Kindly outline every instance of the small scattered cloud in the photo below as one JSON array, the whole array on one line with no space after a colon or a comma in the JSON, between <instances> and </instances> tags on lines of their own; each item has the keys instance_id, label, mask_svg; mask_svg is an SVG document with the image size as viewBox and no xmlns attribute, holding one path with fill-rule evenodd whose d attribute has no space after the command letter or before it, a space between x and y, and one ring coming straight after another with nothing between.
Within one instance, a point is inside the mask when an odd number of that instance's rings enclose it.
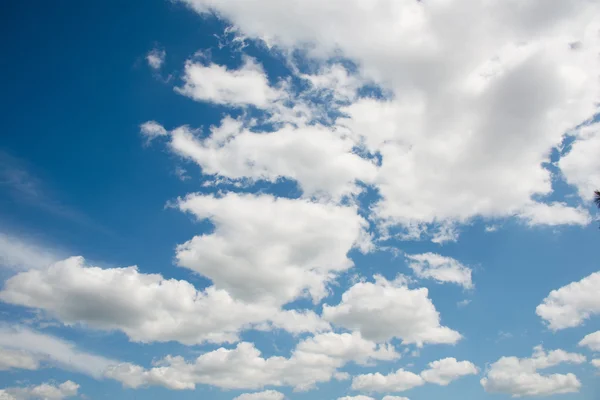
<instances>
[{"instance_id":1,"label":"small scattered cloud","mask_svg":"<svg viewBox=\"0 0 600 400\"><path fill-rule=\"evenodd\" d=\"M165 61L166 55L166 51L158 48L153 48L146 56L146 60L148 64L152 69L157 71L160 70Z\"/></svg>"}]
</instances>

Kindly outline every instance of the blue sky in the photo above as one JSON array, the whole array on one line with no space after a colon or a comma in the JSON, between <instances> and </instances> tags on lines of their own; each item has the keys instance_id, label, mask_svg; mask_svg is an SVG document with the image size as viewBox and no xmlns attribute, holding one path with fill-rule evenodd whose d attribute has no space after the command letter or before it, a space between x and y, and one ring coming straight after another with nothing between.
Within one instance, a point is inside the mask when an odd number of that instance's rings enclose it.
<instances>
[{"instance_id":1,"label":"blue sky","mask_svg":"<svg viewBox=\"0 0 600 400\"><path fill-rule=\"evenodd\" d=\"M533 397L592 400L600 396L600 273L596 258L600 236L592 192L600 187L600 126L598 122L600 26L598 4L584 0L504 2L430 0L389 2L155 0L146 2L73 2L2 5L3 128L0 140L0 399L193 399L279 400L288 399L399 400Z\"/></svg>"}]
</instances>

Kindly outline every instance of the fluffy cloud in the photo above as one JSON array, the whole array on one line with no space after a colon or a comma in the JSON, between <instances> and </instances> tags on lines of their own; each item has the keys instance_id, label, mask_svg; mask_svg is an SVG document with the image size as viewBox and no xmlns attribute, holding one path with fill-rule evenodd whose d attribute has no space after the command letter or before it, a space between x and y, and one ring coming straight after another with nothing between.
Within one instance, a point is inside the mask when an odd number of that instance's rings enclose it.
<instances>
[{"instance_id":1,"label":"fluffy cloud","mask_svg":"<svg viewBox=\"0 0 600 400\"><path fill-rule=\"evenodd\" d=\"M600 296L598 296L598 287L600 287L600 272L596 272L588 276L577 282L573 282L565 286L551 292L536 309L536 313L548 323L549 328L555 331L558 330L581 325L587 319L591 316L600 313Z\"/></svg>"},{"instance_id":2,"label":"fluffy cloud","mask_svg":"<svg viewBox=\"0 0 600 400\"><path fill-rule=\"evenodd\" d=\"M391 282L380 276L374 276L375 282L359 282L347 290L342 296L341 302L335 306L324 305L322 315L324 319L340 326L361 332L362 336L367 339L379 342L388 340L395 337L401 339L405 344L414 343L420 346L426 343L456 343L462 337L459 333L447 327L440 325L440 317L429 297L427 288L409 289L402 277Z\"/></svg>"},{"instance_id":3,"label":"fluffy cloud","mask_svg":"<svg viewBox=\"0 0 600 400\"><path fill-rule=\"evenodd\" d=\"M563 225L588 225L591 221L591 217L589 213L586 209L580 207L576 208L570 207L563 203L555 202L550 204L538 203L532 203L524 207L519 216L527 221L530 226L539 225L546 225L550 226Z\"/></svg>"},{"instance_id":4,"label":"fluffy cloud","mask_svg":"<svg viewBox=\"0 0 600 400\"><path fill-rule=\"evenodd\" d=\"M133 340L143 342L176 340L190 345L205 342L229 342L237 340L237 332L254 324L267 323L296 332L328 329L328 325L311 312L283 311L274 306L245 303L235 300L225 291L212 287L199 291L187 281L167 280L160 275L139 273L136 267L103 269L86 265L82 257L74 257L51 265L48 269L23 272L7 280L0 296L1 301L13 304L42 309L67 324L83 323L93 328L107 330L121 330Z\"/></svg>"},{"instance_id":5,"label":"fluffy cloud","mask_svg":"<svg viewBox=\"0 0 600 400\"><path fill-rule=\"evenodd\" d=\"M595 332L587 335L579 342L579 346L585 346L594 351L600 351L600 330Z\"/></svg>"},{"instance_id":6,"label":"fluffy cloud","mask_svg":"<svg viewBox=\"0 0 600 400\"><path fill-rule=\"evenodd\" d=\"M443 256L433 253L423 253L425 254L405 255L409 261L409 266L419 278L428 279L433 279L442 283L455 283L468 289L473 287L471 276L472 270L453 258Z\"/></svg>"},{"instance_id":7,"label":"fluffy cloud","mask_svg":"<svg viewBox=\"0 0 600 400\"><path fill-rule=\"evenodd\" d=\"M281 178L293 179L297 181L305 197L317 196L337 200L345 196L359 193L362 189L357 185L357 181L368 183L373 181L377 170L374 163L361 157L352 151L356 144L343 129L328 127L318 124L294 126L286 125L272 132L253 132L240 121L227 117L219 125L211 127L210 136L200 139L193 130L185 126L174 129L171 133L169 145L174 152L197 163L205 174L218 176L229 179L262 180L274 182Z\"/></svg>"},{"instance_id":8,"label":"fluffy cloud","mask_svg":"<svg viewBox=\"0 0 600 400\"><path fill-rule=\"evenodd\" d=\"M215 64L205 65L188 61L185 66L184 86L176 89L178 92L195 100L231 106L244 106L251 105L261 108L265 108L284 94L280 90L270 87L268 79L260 65L253 58L245 58L244 63L240 68L234 70Z\"/></svg>"},{"instance_id":9,"label":"fluffy cloud","mask_svg":"<svg viewBox=\"0 0 600 400\"><path fill-rule=\"evenodd\" d=\"M478 368L472 363L468 361L458 361L454 358L447 358L429 363L429 369L421 372L421 377L427 382L444 386L461 377L469 375L475 375L479 373Z\"/></svg>"},{"instance_id":10,"label":"fluffy cloud","mask_svg":"<svg viewBox=\"0 0 600 400\"><path fill-rule=\"evenodd\" d=\"M520 2L436 1L363 2L355 0L337 4L298 0L283 4L267 0L183 0L200 13L214 13L234 24L239 32L285 51L308 48L307 57L323 60L340 55L354 61L362 78L374 81L391 94L388 99L353 99L335 123L348 129L357 144L382 157L374 183L383 197L373 210L384 223L405 225L443 223L449 221L463 222L476 216L491 217L521 216L530 224L584 224L590 221L584 210L566 207L560 203L538 205L531 199L552 192L551 173L541 165L549 160L550 149L561 144L564 133L596 114L600 83L595 77L599 66L599 5L585 0L555 1L549 11L546 1L534 0L522 6ZM328 79L309 79L315 85L337 87L345 81L342 73L330 73ZM576 175L589 182L588 166L575 172L567 172L567 179L576 182ZM572 150L574 160L584 147L583 143Z\"/></svg>"},{"instance_id":11,"label":"fluffy cloud","mask_svg":"<svg viewBox=\"0 0 600 400\"><path fill-rule=\"evenodd\" d=\"M37 332L27 328L15 326L11 327L4 325L0 327L0 347L2 347L2 364L6 367L34 369L40 363L46 363L69 370L83 373L96 378L101 378L106 367L120 362L82 351L71 343L55 337ZM19 353L18 359L14 356Z\"/></svg>"},{"instance_id":12,"label":"fluffy cloud","mask_svg":"<svg viewBox=\"0 0 600 400\"><path fill-rule=\"evenodd\" d=\"M162 136L166 136L168 133L166 129L156 121L148 121L140 125L140 130L141 134L147 138L147 143L151 142L154 138Z\"/></svg>"},{"instance_id":13,"label":"fluffy cloud","mask_svg":"<svg viewBox=\"0 0 600 400\"><path fill-rule=\"evenodd\" d=\"M408 398L404 397L395 396L391 396L387 395L389 396L384 396L382 400L409 400Z\"/></svg>"},{"instance_id":14,"label":"fluffy cloud","mask_svg":"<svg viewBox=\"0 0 600 400\"><path fill-rule=\"evenodd\" d=\"M338 398L337 400L375 400L374 398L367 396L362 395L359 395L355 396L346 396Z\"/></svg>"},{"instance_id":15,"label":"fluffy cloud","mask_svg":"<svg viewBox=\"0 0 600 400\"><path fill-rule=\"evenodd\" d=\"M186 362L183 358L170 356L157 363L156 367L147 370L139 366L130 364L122 364L108 368L106 376L120 381L127 387L138 387L148 385L159 385L178 390L193 390L197 384L205 384L225 389L259 389L265 386L292 386L299 390L306 390L311 388L317 383L331 380L337 369L343 365L342 360L322 354L300 351L295 351L290 358L275 356L264 359L252 343L241 342L233 349L221 348L201 355L192 363Z\"/></svg>"},{"instance_id":16,"label":"fluffy cloud","mask_svg":"<svg viewBox=\"0 0 600 400\"><path fill-rule=\"evenodd\" d=\"M78 390L80 386L74 382L70 381L66 381L58 385L47 383L42 384L38 386L9 388L0 390L0 400L27 400L31 399L48 400L60 400L71 397L77 396Z\"/></svg>"},{"instance_id":17,"label":"fluffy cloud","mask_svg":"<svg viewBox=\"0 0 600 400\"><path fill-rule=\"evenodd\" d=\"M538 371L564 363L581 364L587 360L583 355L557 350L547 352L540 346L536 346L532 358L503 357L491 365L485 377L480 381L486 392L510 394L514 397L529 396L545 396L554 394L578 392L582 384L573 373L542 375Z\"/></svg>"},{"instance_id":18,"label":"fluffy cloud","mask_svg":"<svg viewBox=\"0 0 600 400\"><path fill-rule=\"evenodd\" d=\"M395 372L387 375L379 373L371 373L354 377L352 381L352 389L367 392L402 392L425 384L424 379L420 376L409 371L400 369Z\"/></svg>"},{"instance_id":19,"label":"fluffy cloud","mask_svg":"<svg viewBox=\"0 0 600 400\"><path fill-rule=\"evenodd\" d=\"M166 53L164 50L155 48L148 53L146 57L146 60L151 68L155 70L159 70L162 66L164 62L166 57Z\"/></svg>"},{"instance_id":20,"label":"fluffy cloud","mask_svg":"<svg viewBox=\"0 0 600 400\"><path fill-rule=\"evenodd\" d=\"M575 141L566 155L559 160L558 165L567 182L577 188L580 197L589 201L592 201L594 190L600 189L600 160L597 155L600 154L600 123L595 123L582 126L575 133Z\"/></svg>"},{"instance_id":21,"label":"fluffy cloud","mask_svg":"<svg viewBox=\"0 0 600 400\"><path fill-rule=\"evenodd\" d=\"M268 390L263 392L251 393L243 394L233 399L235 400L282 400L286 397L282 393L272 390Z\"/></svg>"},{"instance_id":22,"label":"fluffy cloud","mask_svg":"<svg viewBox=\"0 0 600 400\"><path fill-rule=\"evenodd\" d=\"M307 353L320 354L340 360L344 362L353 361L359 364L366 365L373 361L389 361L398 359L400 356L391 345L377 345L371 341L363 339L358 332L337 334L339 333L327 332L306 339L299 343L297 347L297 351Z\"/></svg>"},{"instance_id":23,"label":"fluffy cloud","mask_svg":"<svg viewBox=\"0 0 600 400\"><path fill-rule=\"evenodd\" d=\"M0 370L18 369L35 370L39 368L39 360L32 354L28 352L21 350L10 349L6 348L0 347Z\"/></svg>"},{"instance_id":24,"label":"fluffy cloud","mask_svg":"<svg viewBox=\"0 0 600 400\"><path fill-rule=\"evenodd\" d=\"M592 365L598 368L600 368L600 359L593 359L591 362Z\"/></svg>"},{"instance_id":25,"label":"fluffy cloud","mask_svg":"<svg viewBox=\"0 0 600 400\"><path fill-rule=\"evenodd\" d=\"M225 289L235 297L247 301L258 301L276 304L284 304L306 294L318 301L327 294L327 284L339 273L351 268L353 263L346 254L354 247L368 246L369 240L365 233L366 221L357 214L356 208L330 205L295 199L275 198L268 195L254 195L229 193L221 197L198 195L190 195L179 202L179 209L193 213L199 219L209 219L215 226L213 233L195 237L178 247L176 257L179 265L193 270L211 279L217 288Z\"/></svg>"},{"instance_id":26,"label":"fluffy cloud","mask_svg":"<svg viewBox=\"0 0 600 400\"><path fill-rule=\"evenodd\" d=\"M418 386L422 386L426 383L431 383L443 386L447 386L451 382L464 376L477 374L479 372L477 367L472 363L468 361L458 361L454 358L447 358L429 363L429 369L423 371L418 375L412 372L400 369L393 373L386 375L379 373L373 373L355 376L352 382L352 389L368 392L402 392ZM386 396L384 399L392 400L405 399L405 398Z\"/></svg>"}]
</instances>

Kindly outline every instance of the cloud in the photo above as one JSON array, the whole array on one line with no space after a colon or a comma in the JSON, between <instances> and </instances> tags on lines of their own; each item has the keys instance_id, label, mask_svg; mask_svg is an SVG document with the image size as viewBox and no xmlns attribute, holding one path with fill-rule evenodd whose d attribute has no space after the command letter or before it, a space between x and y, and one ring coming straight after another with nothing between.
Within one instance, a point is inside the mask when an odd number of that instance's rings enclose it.
<instances>
[{"instance_id":1,"label":"cloud","mask_svg":"<svg viewBox=\"0 0 600 400\"><path fill-rule=\"evenodd\" d=\"M205 65L188 61L185 66L184 81L183 87L176 88L177 92L198 101L209 102L222 105L237 106L246 106L250 105L260 108L266 108L274 101L283 96L283 92L270 86L267 76L261 66L252 58L246 57L242 66L237 69L229 69L223 66L215 64Z\"/></svg>"},{"instance_id":2,"label":"cloud","mask_svg":"<svg viewBox=\"0 0 600 400\"><path fill-rule=\"evenodd\" d=\"M228 292L211 287L199 292L188 281L166 280L159 274L140 274L136 267L103 269L86 265L83 257L73 257L57 263L44 270L32 270L18 274L6 281L4 289L0 293L0 299L6 303L41 309L67 324L82 323L94 329L123 331L133 341L146 342L175 340L185 344L196 344L204 342L236 342L238 332L255 324L260 324L287 329L294 333L329 329L329 325L321 320L311 311L280 310L270 305L244 303L232 298Z\"/></svg>"},{"instance_id":3,"label":"cloud","mask_svg":"<svg viewBox=\"0 0 600 400\"><path fill-rule=\"evenodd\" d=\"M343 130L330 128L319 124L294 126L286 125L272 132L254 132L243 126L242 121L226 117L217 127L212 127L210 136L200 140L188 127L183 126L172 131L171 135L170 148L176 153L197 163L205 174L213 174L230 179L248 179L252 181L263 181L275 182L282 178L297 180L305 198L316 196L328 199L339 200L345 196L357 194L362 192L356 181L372 182L376 174L376 167L374 163L353 153L355 142L346 136Z\"/></svg>"},{"instance_id":4,"label":"cloud","mask_svg":"<svg viewBox=\"0 0 600 400\"><path fill-rule=\"evenodd\" d=\"M577 282L573 282L556 290L551 291L550 293L536 309L536 314L546 321L550 329L554 331L581 325L587 319L591 316L600 313L600 299L597 288L600 287L600 272L595 272Z\"/></svg>"},{"instance_id":5,"label":"cloud","mask_svg":"<svg viewBox=\"0 0 600 400\"><path fill-rule=\"evenodd\" d=\"M344 363L352 361L362 365L368 365L373 361L392 361L400 358L400 354L396 352L393 346L389 345L377 345L371 341L363 339L358 332L340 334L332 332L327 332L306 339L300 342L297 346L297 351L322 355L342 360Z\"/></svg>"},{"instance_id":6,"label":"cloud","mask_svg":"<svg viewBox=\"0 0 600 400\"><path fill-rule=\"evenodd\" d=\"M585 0L555 1L549 12L546 1L534 0L523 6L514 2L479 2L472 0L459 4L441 1L375 2L368 7L358 0L336 4L297 0L284 4L263 0L183 0L199 13L213 13L235 26L236 31L251 39L256 39L285 54L301 49L310 61L326 64L335 56L353 61L361 80L372 81L390 95L383 98L355 98L351 96L333 125L344 128L358 146L382 159L373 183L382 198L372 210L381 224L409 226L420 224L431 230L448 223L464 223L476 217L493 218L520 216L533 225L586 224L590 219L582 209L566 207L560 203L537 205L533 199L553 192L551 171L544 167L553 148L561 145L565 133L595 115L600 84L595 73L600 68L598 26L599 5ZM320 80L308 79L320 87L337 88L345 79L342 73L330 72ZM586 166L578 175L589 182L592 170ZM584 146L572 149L574 160ZM330 100L324 107L335 105L337 100Z\"/></svg>"},{"instance_id":7,"label":"cloud","mask_svg":"<svg viewBox=\"0 0 600 400\"><path fill-rule=\"evenodd\" d=\"M346 396L338 398L337 400L375 400L374 398L367 396L362 395L359 395L355 396Z\"/></svg>"},{"instance_id":8,"label":"cloud","mask_svg":"<svg viewBox=\"0 0 600 400\"><path fill-rule=\"evenodd\" d=\"M478 368L472 363L468 361L458 361L454 358L447 358L429 363L429 369L421 372L421 377L427 382L437 384L442 386L446 386L453 381L461 377L469 375L475 375L479 373Z\"/></svg>"},{"instance_id":9,"label":"cloud","mask_svg":"<svg viewBox=\"0 0 600 400\"><path fill-rule=\"evenodd\" d=\"M369 238L366 233L367 223L357 212L355 207L344 207L298 199L276 198L272 196L229 193L220 197L192 194L179 201L178 206L181 210L192 213L199 219L209 219L215 226L213 233L198 236L177 247L176 257L178 265L191 269L211 279L217 289L226 289L235 298L247 301L257 301L280 305L307 295L317 302L328 294L327 285L340 273L352 267L354 262L346 255L352 248L368 246Z\"/></svg>"},{"instance_id":10,"label":"cloud","mask_svg":"<svg viewBox=\"0 0 600 400\"><path fill-rule=\"evenodd\" d=\"M391 396L387 395L389 396L384 396L382 400L409 400L408 398L404 397L395 396Z\"/></svg>"},{"instance_id":11,"label":"cloud","mask_svg":"<svg viewBox=\"0 0 600 400\"><path fill-rule=\"evenodd\" d=\"M478 374L478 368L472 363L468 361L458 361L454 358L446 358L428 364L429 369L423 371L418 375L412 372L400 369L393 373L386 375L379 373L373 373L355 376L352 382L352 389L368 392L402 392L429 383L446 386L455 380L464 376ZM389 397L391 399L397 399L394 397Z\"/></svg>"},{"instance_id":12,"label":"cloud","mask_svg":"<svg viewBox=\"0 0 600 400\"><path fill-rule=\"evenodd\" d=\"M162 66L165 60L166 56L166 51L162 49L154 48L146 55L146 60L151 68L155 70L159 70Z\"/></svg>"},{"instance_id":13,"label":"cloud","mask_svg":"<svg viewBox=\"0 0 600 400\"><path fill-rule=\"evenodd\" d=\"M158 385L177 390L193 390L197 384L204 384L226 389L259 389L265 386L292 386L297 390L308 390L317 383L331 380L337 369L343 365L343 361L326 355L297 350L288 358L275 356L264 359L252 343L242 342L233 349L220 348L203 354L190 364L181 357L169 356L157 363L155 367L148 370L133 364L121 364L108 369L107 376L120 381L126 386L135 388L141 386Z\"/></svg>"},{"instance_id":14,"label":"cloud","mask_svg":"<svg viewBox=\"0 0 600 400\"><path fill-rule=\"evenodd\" d=\"M25 270L46 267L54 262L58 261L62 257L57 252L36 244L30 240L25 240L16 236L0 232L0 266L17 270Z\"/></svg>"},{"instance_id":15,"label":"cloud","mask_svg":"<svg viewBox=\"0 0 600 400\"><path fill-rule=\"evenodd\" d=\"M35 370L39 368L39 359L32 354L28 352L21 350L17 350L0 347L0 370L5 371L11 369L16 369Z\"/></svg>"},{"instance_id":16,"label":"cloud","mask_svg":"<svg viewBox=\"0 0 600 400\"><path fill-rule=\"evenodd\" d=\"M530 226L539 225L555 226L560 225L586 225L590 223L592 219L589 213L586 209L580 207L576 208L568 206L564 203L555 202L550 204L538 203L533 203L525 208L520 212L519 217L525 219Z\"/></svg>"},{"instance_id":17,"label":"cloud","mask_svg":"<svg viewBox=\"0 0 600 400\"><path fill-rule=\"evenodd\" d=\"M155 121L148 121L140 125L140 131L142 135L146 137L148 144L154 139L158 137L165 136L169 133L162 125Z\"/></svg>"},{"instance_id":18,"label":"cloud","mask_svg":"<svg viewBox=\"0 0 600 400\"><path fill-rule=\"evenodd\" d=\"M79 385L69 380L57 385L50 383L44 383L38 386L8 388L0 390L0 399L5 400L26 400L30 399L49 400L60 400L71 397L75 397L78 393Z\"/></svg>"},{"instance_id":19,"label":"cloud","mask_svg":"<svg viewBox=\"0 0 600 400\"><path fill-rule=\"evenodd\" d=\"M388 375L383 375L380 373L371 373L354 377L352 381L352 389L368 392L402 392L425 384L425 381L418 375L406 370L400 369L395 372Z\"/></svg>"},{"instance_id":20,"label":"cloud","mask_svg":"<svg viewBox=\"0 0 600 400\"><path fill-rule=\"evenodd\" d=\"M584 125L574 132L575 138L568 153L560 158L558 165L566 181L577 188L580 197L588 201L592 201L594 192L600 188L600 160L597 155L600 154L600 123L596 123Z\"/></svg>"},{"instance_id":21,"label":"cloud","mask_svg":"<svg viewBox=\"0 0 600 400\"><path fill-rule=\"evenodd\" d=\"M583 355L566 352L560 349L547 352L540 346L535 346L532 358L503 357L491 365L480 382L487 393L505 393L514 397L531 396L546 396L556 394L578 392L581 386L580 382L573 373L543 375L537 372L563 363L580 364L587 360Z\"/></svg>"},{"instance_id":22,"label":"cloud","mask_svg":"<svg viewBox=\"0 0 600 400\"><path fill-rule=\"evenodd\" d=\"M453 258L443 256L433 253L426 253L422 254L406 255L409 262L409 266L413 271L417 277L424 279L433 279L441 283L455 283L462 286L467 290L473 287L471 276L472 270Z\"/></svg>"},{"instance_id":23,"label":"cloud","mask_svg":"<svg viewBox=\"0 0 600 400\"><path fill-rule=\"evenodd\" d=\"M272 390L268 390L263 392L251 393L243 394L234 398L233 400L282 400L286 397L282 393Z\"/></svg>"},{"instance_id":24,"label":"cloud","mask_svg":"<svg viewBox=\"0 0 600 400\"><path fill-rule=\"evenodd\" d=\"M401 339L404 344L414 343L421 347L424 343L442 343L453 344L461 340L461 334L447 327L440 325L440 317L429 297L427 288L409 289L402 278L390 281L380 276L374 276L375 282L360 282L354 285L343 294L341 302L335 306L324 305L322 315L324 319L344 328L359 331L364 338L378 342L396 338Z\"/></svg>"},{"instance_id":25,"label":"cloud","mask_svg":"<svg viewBox=\"0 0 600 400\"><path fill-rule=\"evenodd\" d=\"M583 346L587 347L592 350L600 352L600 331L596 331L596 332L586 335L578 344L578 345L583 347Z\"/></svg>"},{"instance_id":26,"label":"cloud","mask_svg":"<svg viewBox=\"0 0 600 400\"><path fill-rule=\"evenodd\" d=\"M105 369L110 365L119 363L113 360L77 349L75 345L64 340L23 327L2 325L0 329L0 346L3 350L3 363L12 363L12 367L16 368L14 355L18 353L21 358L20 364L22 369L25 366L31 367L40 363L48 363L69 370L83 373L96 378L102 378ZM6 357L13 360L8 362Z\"/></svg>"},{"instance_id":27,"label":"cloud","mask_svg":"<svg viewBox=\"0 0 600 400\"><path fill-rule=\"evenodd\" d=\"M593 359L591 362L591 364L597 368L599 368L600 370L600 359Z\"/></svg>"}]
</instances>

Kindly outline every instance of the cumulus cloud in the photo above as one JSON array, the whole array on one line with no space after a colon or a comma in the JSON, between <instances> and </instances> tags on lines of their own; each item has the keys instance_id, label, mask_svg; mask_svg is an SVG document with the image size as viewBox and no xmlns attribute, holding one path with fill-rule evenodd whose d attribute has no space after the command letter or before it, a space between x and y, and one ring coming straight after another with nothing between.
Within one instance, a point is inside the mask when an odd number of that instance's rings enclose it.
<instances>
[{"instance_id":1,"label":"cumulus cloud","mask_svg":"<svg viewBox=\"0 0 600 400\"><path fill-rule=\"evenodd\" d=\"M579 364L583 363L587 360L583 355L565 352L564 350L554 350L547 352L540 346L535 346L532 358L503 357L491 365L487 371L485 377L480 380L481 384L488 393L505 393L514 397L531 396L545 396L555 394L578 392L581 386L580 382L573 373L541 375L538 371L558 365L562 363Z\"/></svg>"},{"instance_id":2,"label":"cumulus cloud","mask_svg":"<svg viewBox=\"0 0 600 400\"><path fill-rule=\"evenodd\" d=\"M595 332L587 335L580 341L578 345L583 347L584 346L594 351L599 351L600 353L600 330Z\"/></svg>"},{"instance_id":3,"label":"cumulus cloud","mask_svg":"<svg viewBox=\"0 0 600 400\"><path fill-rule=\"evenodd\" d=\"M600 153L600 123L596 123L584 125L574 132L575 140L567 154L560 158L558 165L566 181L577 188L580 197L588 201L592 201L594 192L600 187L600 160L598 156Z\"/></svg>"},{"instance_id":4,"label":"cumulus cloud","mask_svg":"<svg viewBox=\"0 0 600 400\"><path fill-rule=\"evenodd\" d=\"M254 324L268 324L290 330L294 333L329 329L328 324L322 321L311 311L283 311L271 305L245 303L235 300L225 291L212 287L199 291L187 281L167 280L160 275L139 273L136 267L103 269L87 265L82 257L73 257L51 265L48 269L23 272L10 278L0 293L0 299L5 302L43 310L67 324L81 323L96 329L123 331L131 340L144 342L176 340L186 344L196 344L204 342L231 342L237 340L237 333L244 328L249 328Z\"/></svg>"},{"instance_id":5,"label":"cumulus cloud","mask_svg":"<svg viewBox=\"0 0 600 400\"><path fill-rule=\"evenodd\" d=\"M243 394L234 398L233 400L282 400L286 397L282 393L272 390L268 390L263 392L251 393Z\"/></svg>"},{"instance_id":6,"label":"cumulus cloud","mask_svg":"<svg viewBox=\"0 0 600 400\"><path fill-rule=\"evenodd\" d=\"M146 59L147 62L150 67L155 70L159 70L162 66L165 60L166 56L166 51L162 49L154 48L156 49L153 49L147 54Z\"/></svg>"},{"instance_id":7,"label":"cumulus cloud","mask_svg":"<svg viewBox=\"0 0 600 400\"><path fill-rule=\"evenodd\" d=\"M395 396L391 396L387 395L389 396L384 396L382 400L409 400L408 398L404 397Z\"/></svg>"},{"instance_id":8,"label":"cumulus cloud","mask_svg":"<svg viewBox=\"0 0 600 400\"><path fill-rule=\"evenodd\" d=\"M538 225L556 226L559 225L588 225L591 221L591 217L589 213L586 209L579 207L575 208L569 206L564 203L555 202L550 204L538 203L533 203L523 208L519 215L522 218L531 226Z\"/></svg>"},{"instance_id":9,"label":"cumulus cloud","mask_svg":"<svg viewBox=\"0 0 600 400\"><path fill-rule=\"evenodd\" d=\"M385 98L353 98L354 88L342 71L323 72L321 79L307 79L316 87L348 87L347 104L333 125L346 129L357 145L382 157L373 183L383 197L373 209L381 223L402 225L459 223L480 216L493 218L519 216L532 225L584 224L590 221L584 209L568 207L561 203L537 204L532 199L552 192L551 172L542 165L549 161L550 149L560 145L565 133L596 114L600 83L596 78L600 40L596 33L600 25L598 4L583 0L556 1L549 7L545 1L535 0L522 7L518 2L476 2L413 1L364 3L355 0L334 5L316 1L294 1L290 4L261 0L243 1L183 0L200 13L213 13L230 22L246 37L260 40L285 52L308 48L307 57L321 62L340 55L355 62L361 80L372 81L391 94ZM564 163L567 179L579 186L577 175L590 184L592 158L586 156L583 169ZM573 146L571 159L575 160L586 144ZM439 240L454 239L454 235L438 235ZM596 154L590 148L585 155Z\"/></svg>"},{"instance_id":10,"label":"cumulus cloud","mask_svg":"<svg viewBox=\"0 0 600 400\"><path fill-rule=\"evenodd\" d=\"M32 354L28 352L22 350L18 350L0 347L0 370L18 369L33 370L38 369L40 364L39 359Z\"/></svg>"},{"instance_id":11,"label":"cumulus cloud","mask_svg":"<svg viewBox=\"0 0 600 400\"><path fill-rule=\"evenodd\" d=\"M375 282L360 282L354 285L343 294L341 302L334 306L324 305L322 315L324 319L342 327L360 332L364 338L380 342L395 338L400 338L404 344L414 343L421 347L424 343L444 343L453 344L461 340L461 334L447 327L440 325L440 316L428 295L427 288L411 289L407 287L404 279L400 278L391 282L380 276L374 276Z\"/></svg>"},{"instance_id":12,"label":"cumulus cloud","mask_svg":"<svg viewBox=\"0 0 600 400\"><path fill-rule=\"evenodd\" d=\"M275 356L264 359L252 343L242 342L232 349L221 348L201 355L195 361L188 363L181 357L169 356L157 363L156 367L147 370L140 366L129 364L119 364L108 369L107 376L120 381L127 387L137 387L151 385L158 385L177 390L193 390L197 384L205 384L225 389L259 389L265 386L292 386L297 390L306 390L312 388L316 383L329 381L334 377L337 368L343 365L343 360L322 354L298 350L293 352L290 358Z\"/></svg>"},{"instance_id":13,"label":"cumulus cloud","mask_svg":"<svg viewBox=\"0 0 600 400\"><path fill-rule=\"evenodd\" d=\"M274 101L285 94L279 90L270 86L268 79L261 65L251 58L246 57L242 66L237 69L229 69L223 66L216 64L205 65L188 61L185 66L184 85L176 89L180 93L195 100L230 106L246 106L250 105L260 108L266 108Z\"/></svg>"},{"instance_id":14,"label":"cumulus cloud","mask_svg":"<svg viewBox=\"0 0 600 400\"><path fill-rule=\"evenodd\" d=\"M242 122L228 117L223 120L219 126L211 128L211 135L201 140L186 126L178 128L172 132L170 147L178 154L194 161L200 166L205 174L214 174L230 179L249 179L255 181L262 180L274 182L282 178L292 179L297 181L306 198L314 196L339 200L344 196L358 194L361 190L356 181L372 182L376 174L376 165L352 152L355 142L346 136L344 131L319 125L299 126L286 125L272 132L254 132L243 126Z\"/></svg>"},{"instance_id":15,"label":"cumulus cloud","mask_svg":"<svg viewBox=\"0 0 600 400\"><path fill-rule=\"evenodd\" d=\"M31 399L48 400L60 400L77 396L78 392L80 386L74 382L69 380L58 385L51 383L44 383L38 386L22 387L14 387L0 390L0 400L27 400Z\"/></svg>"},{"instance_id":16,"label":"cumulus cloud","mask_svg":"<svg viewBox=\"0 0 600 400\"><path fill-rule=\"evenodd\" d=\"M379 373L371 373L357 376L353 378L351 389L368 392L402 392L425 384L424 379L419 375L403 369L400 369L395 372L387 375Z\"/></svg>"},{"instance_id":17,"label":"cumulus cloud","mask_svg":"<svg viewBox=\"0 0 600 400\"><path fill-rule=\"evenodd\" d=\"M571 283L551 292L536 309L536 314L546 321L550 329L554 331L581 325L587 319L596 314L600 314L600 296L598 296L598 287L600 287L600 272L595 272L579 281Z\"/></svg>"},{"instance_id":18,"label":"cumulus cloud","mask_svg":"<svg viewBox=\"0 0 600 400\"><path fill-rule=\"evenodd\" d=\"M192 194L179 201L178 205L181 210L192 213L199 219L209 219L215 226L213 233L198 236L177 247L177 263L210 278L218 289L226 289L233 297L248 301L259 301L274 304L284 304L306 294L317 302L327 295L327 284L338 274L352 267L353 263L347 254L354 247L363 248L368 247L370 240L365 231L367 224L354 207L338 206L297 199L276 198L272 196L229 193L221 197Z\"/></svg>"},{"instance_id":19,"label":"cumulus cloud","mask_svg":"<svg viewBox=\"0 0 600 400\"><path fill-rule=\"evenodd\" d=\"M36 369L41 363L45 363L69 370L83 373L96 378L101 378L109 365L120 363L110 359L80 350L73 344L64 340L23 327L2 325L0 329L0 341L2 365L6 367L32 369Z\"/></svg>"},{"instance_id":20,"label":"cumulus cloud","mask_svg":"<svg viewBox=\"0 0 600 400\"><path fill-rule=\"evenodd\" d=\"M597 368L599 368L600 370L600 359L593 359L591 362L591 364Z\"/></svg>"},{"instance_id":21,"label":"cumulus cloud","mask_svg":"<svg viewBox=\"0 0 600 400\"><path fill-rule=\"evenodd\" d=\"M425 253L423 254L405 255L409 262L409 266L413 271L417 277L424 279L433 279L441 283L454 283L462 286L467 289L473 288L472 277L471 279L472 270L451 257L447 257L432 253Z\"/></svg>"},{"instance_id":22,"label":"cumulus cloud","mask_svg":"<svg viewBox=\"0 0 600 400\"><path fill-rule=\"evenodd\" d=\"M374 398L367 396L362 395L359 395L355 396L346 396L338 398L337 400L375 400Z\"/></svg>"},{"instance_id":23,"label":"cumulus cloud","mask_svg":"<svg viewBox=\"0 0 600 400\"><path fill-rule=\"evenodd\" d=\"M421 377L427 382L437 384L442 386L446 386L453 381L461 377L469 375L475 375L479 373L478 368L472 363L468 361L458 361L454 358L445 358L428 364L429 368L421 373Z\"/></svg>"},{"instance_id":24,"label":"cumulus cloud","mask_svg":"<svg viewBox=\"0 0 600 400\"><path fill-rule=\"evenodd\" d=\"M308 353L319 354L325 355L346 362L353 361L362 365L367 365L373 361L389 361L399 359L400 355L396 351L392 345L378 345L371 341L363 339L358 332L340 334L332 332L327 332L306 339L300 342L297 347L297 351Z\"/></svg>"}]
</instances>

